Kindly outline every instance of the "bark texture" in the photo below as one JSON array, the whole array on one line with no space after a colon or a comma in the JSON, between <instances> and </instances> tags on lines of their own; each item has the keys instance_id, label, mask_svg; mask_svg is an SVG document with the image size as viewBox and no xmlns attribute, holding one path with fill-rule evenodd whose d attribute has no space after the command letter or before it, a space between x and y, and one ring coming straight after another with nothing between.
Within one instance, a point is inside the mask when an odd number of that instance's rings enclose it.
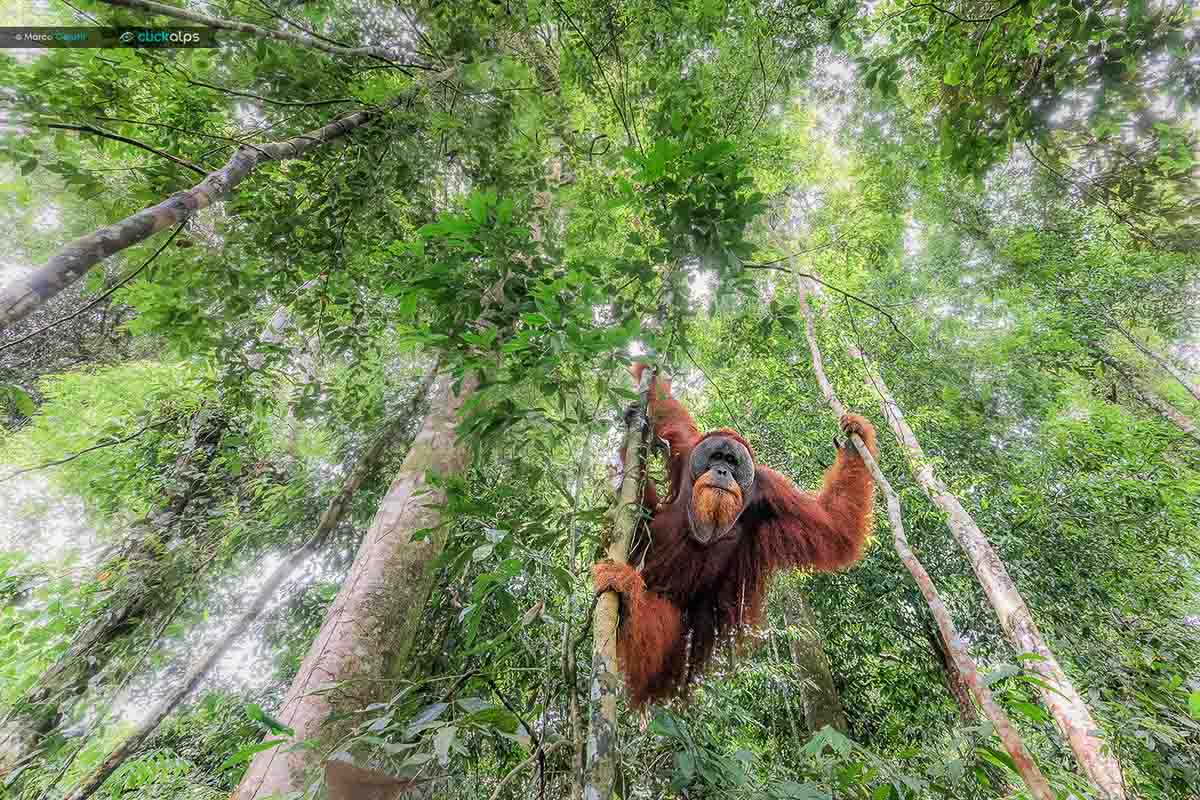
<instances>
[{"instance_id":1,"label":"bark texture","mask_svg":"<svg viewBox=\"0 0 1200 800\"><path fill-rule=\"evenodd\" d=\"M354 726L352 717L326 722L336 712L359 709L380 698L409 655L434 578L433 566L446 541L437 506L445 499L444 493L426 482L427 472L440 477L460 472L467 464L467 452L458 444L454 429L459 408L476 386L474 378L464 378L459 395L454 395L450 377L439 378L425 420L362 542L349 573L276 716L296 734L277 747L258 753L234 794L235 800L248 800L303 791L322 764L329 747ZM423 529L433 529L425 539L415 542L414 535ZM307 747L287 751L292 744L313 739Z\"/></svg>"},{"instance_id":2,"label":"bark texture","mask_svg":"<svg viewBox=\"0 0 1200 800\"><path fill-rule=\"evenodd\" d=\"M807 682L803 695L803 715L807 729L814 733L828 725L844 734L848 732L848 722L836 688L834 684L828 657L822 643L816 617L800 592L792 592L787 599L787 624L798 629L799 636L791 640L791 651L793 662Z\"/></svg>"},{"instance_id":3,"label":"bark texture","mask_svg":"<svg viewBox=\"0 0 1200 800\"><path fill-rule=\"evenodd\" d=\"M94 794L111 774L128 758L137 752L141 745L196 687L235 641L249 630L283 583L300 565L321 548L337 526L355 493L376 468L386 452L416 415L419 407L425 400L436 373L430 370L406 409L392 420L367 451L363 453L338 493L330 502L323 513L314 532L304 544L281 563L266 580L249 606L219 640L197 659L172 691L158 703L147 717L67 795L66 800L84 800Z\"/></svg>"},{"instance_id":4,"label":"bark texture","mask_svg":"<svg viewBox=\"0 0 1200 800\"><path fill-rule=\"evenodd\" d=\"M905 534L899 498L861 438L855 433L850 437L871 472L876 484L885 495L889 522L893 535L893 544L895 551L917 585L934 619L958 670L994 727L1003 747L1012 759L1019 773L1034 800L1055 800L1054 793L1023 743L1017 730L981 679L976 665L959 634L948 611L927 571L911 549ZM798 286L801 310L805 317L806 335L818 384L836 419L841 419L846 410L836 395L826 375L814 328L814 314L807 301L808 286L801 282Z\"/></svg>"},{"instance_id":5,"label":"bark texture","mask_svg":"<svg viewBox=\"0 0 1200 800\"><path fill-rule=\"evenodd\" d=\"M905 454L915 479L932 502L947 515L947 525L967 557L1007 637L1017 651L1037 655L1028 665L1045 683L1040 689L1043 700L1085 775L1102 798L1124 798L1124 783L1118 762L1107 752L1097 724L1086 704L1061 667L1037 626L1028 607L1003 563L972 517L938 477L879 373L865 359L871 384L881 397L882 411Z\"/></svg>"},{"instance_id":6,"label":"bark texture","mask_svg":"<svg viewBox=\"0 0 1200 800\"><path fill-rule=\"evenodd\" d=\"M616 651L619 617L619 596L610 590L598 597L593 618L593 661L590 695L591 703L583 793L584 800L608 800L613 797L619 769L617 700L624 683L619 670ZM614 562L627 563L630 542L641 517L642 484L649 429L646 412L650 388L657 375L657 369L645 369L639 387L640 400L636 411L628 420L623 445L625 469L614 514L614 531L606 556Z\"/></svg>"}]
</instances>

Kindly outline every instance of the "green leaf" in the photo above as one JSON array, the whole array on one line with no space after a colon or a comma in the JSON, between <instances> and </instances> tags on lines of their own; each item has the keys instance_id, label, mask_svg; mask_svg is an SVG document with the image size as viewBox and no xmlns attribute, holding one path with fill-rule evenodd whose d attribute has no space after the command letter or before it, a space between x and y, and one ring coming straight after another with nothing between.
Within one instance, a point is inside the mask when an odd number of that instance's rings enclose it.
<instances>
[{"instance_id":1,"label":"green leaf","mask_svg":"<svg viewBox=\"0 0 1200 800\"><path fill-rule=\"evenodd\" d=\"M15 385L10 385L3 388L19 414L25 417L32 417L36 410L36 405L31 396L20 387Z\"/></svg>"},{"instance_id":2,"label":"green leaf","mask_svg":"<svg viewBox=\"0 0 1200 800\"><path fill-rule=\"evenodd\" d=\"M982 678L982 682L985 686L989 686L999 680L1018 674L1019 668L1014 665L1006 664L1002 664L987 672Z\"/></svg>"},{"instance_id":3,"label":"green leaf","mask_svg":"<svg viewBox=\"0 0 1200 800\"><path fill-rule=\"evenodd\" d=\"M1039 722L1047 721L1050 718L1046 711L1034 704L1022 701L1012 701L1010 704L1014 710L1032 721Z\"/></svg>"},{"instance_id":4,"label":"green leaf","mask_svg":"<svg viewBox=\"0 0 1200 800\"><path fill-rule=\"evenodd\" d=\"M984 760L1004 770L1010 771L1015 774L1017 773L1016 765L1008 754L1001 752L989 747L981 746L977 750L980 757Z\"/></svg>"},{"instance_id":5,"label":"green leaf","mask_svg":"<svg viewBox=\"0 0 1200 800\"><path fill-rule=\"evenodd\" d=\"M690 781L694 775L696 767L694 755L688 751L681 751L676 753L675 758L675 767L681 778L685 781Z\"/></svg>"},{"instance_id":6,"label":"green leaf","mask_svg":"<svg viewBox=\"0 0 1200 800\"><path fill-rule=\"evenodd\" d=\"M518 718L506 709L497 706L493 706L470 714L468 720L483 727L493 728L507 734L512 734L516 732L520 724Z\"/></svg>"},{"instance_id":7,"label":"green leaf","mask_svg":"<svg viewBox=\"0 0 1200 800\"><path fill-rule=\"evenodd\" d=\"M828 800L830 795L815 784L810 783L800 784L794 781L784 781L776 787L778 796L787 800Z\"/></svg>"},{"instance_id":8,"label":"green leaf","mask_svg":"<svg viewBox=\"0 0 1200 800\"><path fill-rule=\"evenodd\" d=\"M427 706L417 713L411 721L411 724L418 725L432 721L440 717L449 707L444 701Z\"/></svg>"},{"instance_id":9,"label":"green leaf","mask_svg":"<svg viewBox=\"0 0 1200 800\"><path fill-rule=\"evenodd\" d=\"M943 76L943 82L950 86L958 86L962 81L962 66L960 62L956 61L948 65Z\"/></svg>"},{"instance_id":10,"label":"green leaf","mask_svg":"<svg viewBox=\"0 0 1200 800\"><path fill-rule=\"evenodd\" d=\"M457 732L457 727L453 725L449 725L441 728L435 736L434 747L439 764L443 767L449 766L449 751Z\"/></svg>"},{"instance_id":11,"label":"green leaf","mask_svg":"<svg viewBox=\"0 0 1200 800\"><path fill-rule=\"evenodd\" d=\"M242 748L230 756L218 769L223 770L249 760L258 753L269 749L286 742L286 739L279 738L248 745Z\"/></svg>"},{"instance_id":12,"label":"green leaf","mask_svg":"<svg viewBox=\"0 0 1200 800\"><path fill-rule=\"evenodd\" d=\"M248 717L272 733L294 736L295 734L294 730L266 713L256 704L251 703L245 705L244 709Z\"/></svg>"},{"instance_id":13,"label":"green leaf","mask_svg":"<svg viewBox=\"0 0 1200 800\"><path fill-rule=\"evenodd\" d=\"M676 720L670 715L661 711L652 721L649 727L650 732L657 735L677 739L682 739L682 735L678 727Z\"/></svg>"}]
</instances>

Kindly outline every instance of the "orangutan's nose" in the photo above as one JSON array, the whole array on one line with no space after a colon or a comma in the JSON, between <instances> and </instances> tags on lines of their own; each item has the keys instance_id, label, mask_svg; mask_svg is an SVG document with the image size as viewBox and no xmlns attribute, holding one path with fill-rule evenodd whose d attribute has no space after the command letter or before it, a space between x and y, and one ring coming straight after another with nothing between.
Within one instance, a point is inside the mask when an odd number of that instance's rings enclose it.
<instances>
[{"instance_id":1,"label":"orangutan's nose","mask_svg":"<svg viewBox=\"0 0 1200 800\"><path fill-rule=\"evenodd\" d=\"M727 468L723 466L716 466L715 469L716 473L719 477L726 478L730 478L731 474Z\"/></svg>"}]
</instances>

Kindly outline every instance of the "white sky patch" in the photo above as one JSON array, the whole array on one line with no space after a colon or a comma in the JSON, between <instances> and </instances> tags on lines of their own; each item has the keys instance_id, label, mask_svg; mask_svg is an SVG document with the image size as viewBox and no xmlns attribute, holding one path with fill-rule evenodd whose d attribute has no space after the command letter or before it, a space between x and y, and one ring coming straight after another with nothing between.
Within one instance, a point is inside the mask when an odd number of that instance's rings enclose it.
<instances>
[{"instance_id":1,"label":"white sky patch","mask_svg":"<svg viewBox=\"0 0 1200 800\"><path fill-rule=\"evenodd\" d=\"M88 521L83 501L77 497L64 496L52 489L46 476L36 473L29 473L11 479L0 484L0 550L32 553L38 562L49 563L82 561L90 563L101 544L92 525ZM14 470L9 464L0 468L0 473L7 474Z\"/></svg>"},{"instance_id":2,"label":"white sky patch","mask_svg":"<svg viewBox=\"0 0 1200 800\"><path fill-rule=\"evenodd\" d=\"M108 723L118 720L135 724L146 718L160 700L177 686L183 674L223 636L253 601L257 590L283 561L284 555L274 552L265 556L245 572L228 576L220 580L197 602L206 612L201 622L190 626L181 638L166 641L158 648L166 663L137 677L112 705L117 711ZM262 694L273 685L275 676L272 665L264 656L263 626L291 599L317 582L338 582L345 572L324 567L326 559L319 554L301 564L275 594L247 632L238 637L184 702L191 702L211 690L231 690ZM196 614L197 608L188 608L183 614ZM214 610L214 600L222 605Z\"/></svg>"},{"instance_id":3,"label":"white sky patch","mask_svg":"<svg viewBox=\"0 0 1200 800\"><path fill-rule=\"evenodd\" d=\"M694 304L699 305L709 303L713 297L716 275L712 270L700 268L689 273L690 289Z\"/></svg>"},{"instance_id":4,"label":"white sky patch","mask_svg":"<svg viewBox=\"0 0 1200 800\"><path fill-rule=\"evenodd\" d=\"M911 213L907 215L906 224L903 235L903 244L905 257L910 259L916 256L922 251L923 247L922 235L923 231L923 226L913 218Z\"/></svg>"},{"instance_id":5,"label":"white sky patch","mask_svg":"<svg viewBox=\"0 0 1200 800\"><path fill-rule=\"evenodd\" d=\"M47 232L55 230L62 226L62 210L56 205L48 205L40 209L34 216L32 220L32 227L39 232Z\"/></svg>"},{"instance_id":6,"label":"white sky patch","mask_svg":"<svg viewBox=\"0 0 1200 800\"><path fill-rule=\"evenodd\" d=\"M0 285L21 277L33 271L34 267L26 263L19 263L15 261L4 259L0 259Z\"/></svg>"}]
</instances>

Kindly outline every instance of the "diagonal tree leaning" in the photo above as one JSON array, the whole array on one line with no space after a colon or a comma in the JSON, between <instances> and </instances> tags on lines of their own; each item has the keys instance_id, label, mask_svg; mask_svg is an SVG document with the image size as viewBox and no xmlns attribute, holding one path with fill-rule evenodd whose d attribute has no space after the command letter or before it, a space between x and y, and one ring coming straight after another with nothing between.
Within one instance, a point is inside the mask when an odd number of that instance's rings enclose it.
<instances>
[{"instance_id":1,"label":"diagonal tree leaning","mask_svg":"<svg viewBox=\"0 0 1200 800\"><path fill-rule=\"evenodd\" d=\"M1109 800L1124 800L1125 790L1119 763L1107 749L1102 733L1089 708L1062 668L1037 626L1030 610L1003 562L972 517L938 477L874 364L855 348L851 346L851 356L862 361L867 374L868 386L879 396L883 413L905 455L915 480L932 502L947 515L946 524L966 556L998 619L1006 638L1019 652L1035 654L1038 658L1028 665L1045 682L1040 691L1044 702L1085 776L1100 796ZM798 289L803 300L807 287L801 284Z\"/></svg>"},{"instance_id":2,"label":"diagonal tree leaning","mask_svg":"<svg viewBox=\"0 0 1200 800\"><path fill-rule=\"evenodd\" d=\"M905 534L898 495L861 439L855 433L851 439L886 498L888 519L893 535L894 549L917 585L934 619L947 650L982 710L994 727L997 735L1034 800L1053 800L1055 796L1046 779L1022 741L1018 732L979 674L975 661L969 653L931 577L911 549ZM815 374L822 393L835 416L840 418L846 413L826 375L814 328L814 314L807 300L808 289L804 279L798 279L798 291L801 311L805 318L805 330Z\"/></svg>"},{"instance_id":3,"label":"diagonal tree leaning","mask_svg":"<svg viewBox=\"0 0 1200 800\"><path fill-rule=\"evenodd\" d=\"M0 289L0 331L5 330L74 283L105 258L147 239L156 233L190 218L199 211L229 196L241 181L260 164L299 157L324 144L342 137L379 119L410 101L423 89L446 80L454 70L445 70L414 82L403 92L382 106L352 112L321 127L285 140L258 145L242 144L223 166L207 175L201 182L158 203L77 239L66 246L39 268Z\"/></svg>"},{"instance_id":4,"label":"diagonal tree leaning","mask_svg":"<svg viewBox=\"0 0 1200 800\"><path fill-rule=\"evenodd\" d=\"M426 400L437 373L435 366L429 370L404 410L386 423L372 445L360 456L339 492L332 498L320 518L314 532L300 547L285 558L265 580L249 605L222 636L191 664L181 680L154 706L150 712L67 796L67 800L83 800L94 795L113 772L135 753L159 726L207 676L212 667L257 620L267 605L276 595L280 587L302 563L323 547L343 517L354 495L400 436L403 430L417 415L420 407Z\"/></svg>"},{"instance_id":5,"label":"diagonal tree leaning","mask_svg":"<svg viewBox=\"0 0 1200 800\"><path fill-rule=\"evenodd\" d=\"M1101 797L1118 800L1126 796L1119 762L1107 749L1101 729L1094 719L1088 706L1061 666L1037 625L1028 606L1003 562L972 516L936 474L931 463L874 364L863 358L869 385L880 397L881 408L910 466L914 479L929 498L946 516L946 524L968 559L1010 643L1021 652L1035 655L1028 668L1045 682L1039 687L1042 698L1085 775ZM856 349L851 354L860 357Z\"/></svg>"}]
</instances>

